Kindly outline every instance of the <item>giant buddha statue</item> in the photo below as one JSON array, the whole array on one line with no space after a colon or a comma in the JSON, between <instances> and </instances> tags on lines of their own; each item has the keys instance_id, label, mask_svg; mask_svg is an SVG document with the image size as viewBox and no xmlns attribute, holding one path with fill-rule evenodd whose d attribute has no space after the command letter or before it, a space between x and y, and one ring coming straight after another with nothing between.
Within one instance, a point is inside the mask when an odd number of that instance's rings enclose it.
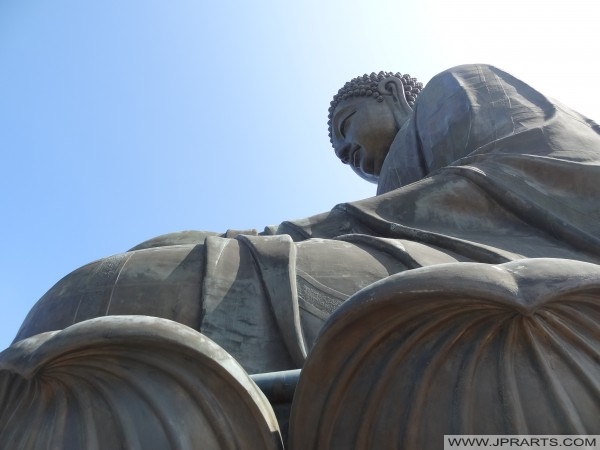
<instances>
[{"instance_id":1,"label":"giant buddha statue","mask_svg":"<svg viewBox=\"0 0 600 450\"><path fill-rule=\"evenodd\" d=\"M434 440L446 434L600 434L600 341L596 331L600 315L600 185L600 126L501 70L489 65L463 65L440 73L424 87L415 79L399 73L380 72L355 78L338 91L329 108L330 139L338 158L364 179L378 184L376 197L335 206L330 212L265 228L264 232L230 230L224 233L188 231L169 234L146 241L121 254L90 263L63 278L42 297L27 316L11 348L1 355L0 368L11 377L29 377L50 362L30 355L50 347L76 368L75 356L86 349L86 332L103 349L114 335L123 349L133 341L131 353L156 350L161 367L178 358L181 334L219 349L203 353L209 366L220 360L226 372L236 364L236 376L303 368L292 412L290 446L297 448L442 448ZM269 407L244 377L244 391L261 406L248 415L264 417L265 445L279 445ZM16 435L17 419L5 419L7 425L0 429L0 442ZM93 366L126 364L103 350ZM26 406L4 394L8 410ZM133 338L118 331L130 326L144 337ZM26 359L38 361L35 369L19 366ZM489 418L476 414L478 408L491 409ZM215 437L215 448L230 448ZM433 391L441 409L433 408Z\"/></svg>"}]
</instances>

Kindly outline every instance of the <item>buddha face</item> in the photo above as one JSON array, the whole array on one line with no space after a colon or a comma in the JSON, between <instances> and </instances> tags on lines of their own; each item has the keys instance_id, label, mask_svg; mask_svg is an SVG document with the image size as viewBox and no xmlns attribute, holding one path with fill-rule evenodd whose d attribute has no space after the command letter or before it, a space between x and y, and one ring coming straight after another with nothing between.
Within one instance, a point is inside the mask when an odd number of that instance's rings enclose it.
<instances>
[{"instance_id":1,"label":"buddha face","mask_svg":"<svg viewBox=\"0 0 600 450\"><path fill-rule=\"evenodd\" d=\"M390 105L387 101L379 102L369 97L353 97L340 102L337 106L332 117L332 141L335 152L342 162L350 165L354 172L367 181L377 183L383 163L392 143L400 128L394 115Z\"/></svg>"}]
</instances>

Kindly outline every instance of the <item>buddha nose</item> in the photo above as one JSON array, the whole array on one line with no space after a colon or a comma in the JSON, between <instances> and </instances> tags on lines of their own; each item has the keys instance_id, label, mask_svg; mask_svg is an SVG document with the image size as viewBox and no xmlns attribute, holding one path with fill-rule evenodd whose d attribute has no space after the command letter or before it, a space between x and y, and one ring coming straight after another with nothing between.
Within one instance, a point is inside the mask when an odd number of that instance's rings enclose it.
<instances>
[{"instance_id":1,"label":"buddha nose","mask_svg":"<svg viewBox=\"0 0 600 450\"><path fill-rule=\"evenodd\" d=\"M347 144L343 146L337 154L338 158L342 161L343 164L349 164L350 162L350 157L352 146L352 144L348 143Z\"/></svg>"}]
</instances>

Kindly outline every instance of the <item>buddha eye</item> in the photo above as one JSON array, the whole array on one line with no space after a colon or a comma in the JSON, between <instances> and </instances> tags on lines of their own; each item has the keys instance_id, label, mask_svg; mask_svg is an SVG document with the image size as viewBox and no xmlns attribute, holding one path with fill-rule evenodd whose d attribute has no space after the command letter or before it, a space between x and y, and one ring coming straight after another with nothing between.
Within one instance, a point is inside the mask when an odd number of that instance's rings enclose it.
<instances>
[{"instance_id":1,"label":"buddha eye","mask_svg":"<svg viewBox=\"0 0 600 450\"><path fill-rule=\"evenodd\" d=\"M342 121L340 125L340 133L343 138L345 138L346 133L346 129L348 125L348 119L354 115L357 111L358 110L355 110L353 111L347 115L345 117Z\"/></svg>"}]
</instances>

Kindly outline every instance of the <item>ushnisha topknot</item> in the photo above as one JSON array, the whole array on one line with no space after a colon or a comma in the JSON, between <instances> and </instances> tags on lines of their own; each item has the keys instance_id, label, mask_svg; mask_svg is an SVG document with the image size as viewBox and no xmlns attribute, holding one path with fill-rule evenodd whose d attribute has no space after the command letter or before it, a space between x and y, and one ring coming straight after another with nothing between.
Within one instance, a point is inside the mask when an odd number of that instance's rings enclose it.
<instances>
[{"instance_id":1,"label":"ushnisha topknot","mask_svg":"<svg viewBox=\"0 0 600 450\"><path fill-rule=\"evenodd\" d=\"M406 74L381 71L378 74L373 72L369 75L365 74L361 76L354 78L343 86L333 98L330 104L328 118L328 123L330 142L332 139L332 130L331 126L333 113L338 104L344 100L349 98L362 96L367 97L371 97L379 102L383 102L383 96L378 87L380 82L384 79L392 76L400 79L404 87L405 96L408 103L413 108L417 97L423 88L423 83L419 82L415 79Z\"/></svg>"}]
</instances>

